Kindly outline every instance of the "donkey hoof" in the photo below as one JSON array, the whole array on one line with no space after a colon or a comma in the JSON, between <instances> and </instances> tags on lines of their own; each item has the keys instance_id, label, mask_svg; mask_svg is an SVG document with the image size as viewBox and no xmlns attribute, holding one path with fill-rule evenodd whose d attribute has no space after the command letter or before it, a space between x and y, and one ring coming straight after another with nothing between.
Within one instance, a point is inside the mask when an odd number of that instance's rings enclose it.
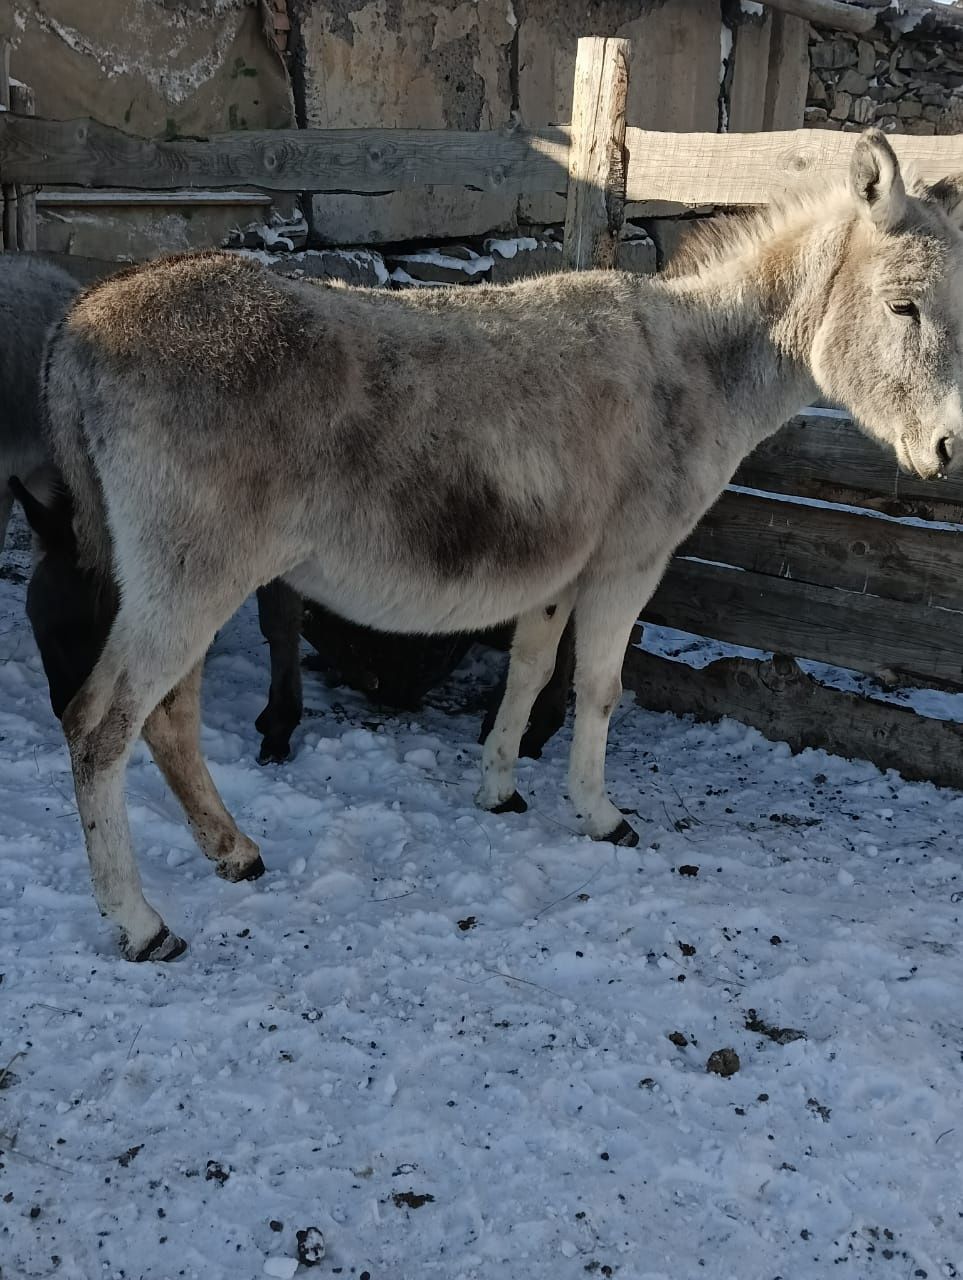
<instances>
[{"instance_id":1,"label":"donkey hoof","mask_svg":"<svg viewBox=\"0 0 963 1280\"><path fill-rule=\"evenodd\" d=\"M493 807L490 811L494 814L516 813L520 814L526 812L528 808L527 803L516 790L509 798Z\"/></svg>"},{"instance_id":2,"label":"donkey hoof","mask_svg":"<svg viewBox=\"0 0 963 1280\"><path fill-rule=\"evenodd\" d=\"M258 765L284 764L291 756L290 742L277 743L279 742L269 743L266 739L261 746L258 757Z\"/></svg>"},{"instance_id":3,"label":"donkey hoof","mask_svg":"<svg viewBox=\"0 0 963 1280\"><path fill-rule=\"evenodd\" d=\"M135 952L131 950L129 945L125 940L124 949L125 958L136 963L147 961L162 962L174 960L185 952L188 944L164 926L149 942L139 950Z\"/></svg>"},{"instance_id":4,"label":"donkey hoof","mask_svg":"<svg viewBox=\"0 0 963 1280\"><path fill-rule=\"evenodd\" d=\"M604 836L595 838L601 841L608 842L618 846L627 847L636 847L639 843L640 837L631 825L623 819L612 832Z\"/></svg>"},{"instance_id":5,"label":"donkey hoof","mask_svg":"<svg viewBox=\"0 0 963 1280\"><path fill-rule=\"evenodd\" d=\"M257 880L265 873L266 869L260 854L253 861L242 867L234 862L223 861L217 864L216 873L222 878L233 883Z\"/></svg>"}]
</instances>

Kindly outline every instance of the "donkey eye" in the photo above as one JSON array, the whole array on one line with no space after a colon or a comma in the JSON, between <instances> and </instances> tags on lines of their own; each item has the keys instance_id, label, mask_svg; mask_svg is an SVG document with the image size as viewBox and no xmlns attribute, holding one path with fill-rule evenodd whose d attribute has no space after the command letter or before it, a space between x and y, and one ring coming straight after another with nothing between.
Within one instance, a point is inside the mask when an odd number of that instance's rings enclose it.
<instances>
[{"instance_id":1,"label":"donkey eye","mask_svg":"<svg viewBox=\"0 0 963 1280\"><path fill-rule=\"evenodd\" d=\"M899 300L895 301L889 301L887 304L891 312L895 315L912 319L918 322L919 318L919 311L917 306L914 302L907 300Z\"/></svg>"}]
</instances>

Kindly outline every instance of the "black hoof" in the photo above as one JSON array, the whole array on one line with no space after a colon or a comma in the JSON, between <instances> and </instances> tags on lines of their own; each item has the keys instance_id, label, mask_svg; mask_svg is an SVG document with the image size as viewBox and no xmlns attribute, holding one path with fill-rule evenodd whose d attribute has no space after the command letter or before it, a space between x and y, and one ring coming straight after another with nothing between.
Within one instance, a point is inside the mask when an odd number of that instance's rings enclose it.
<instances>
[{"instance_id":1,"label":"black hoof","mask_svg":"<svg viewBox=\"0 0 963 1280\"><path fill-rule=\"evenodd\" d=\"M266 868L261 857L257 856L255 860L245 867L238 867L236 863L223 862L218 864L216 870L220 877L232 883L257 880L265 873Z\"/></svg>"},{"instance_id":2,"label":"black hoof","mask_svg":"<svg viewBox=\"0 0 963 1280\"><path fill-rule=\"evenodd\" d=\"M270 743L263 741L258 756L259 765L278 764L283 764L291 757L290 742Z\"/></svg>"},{"instance_id":3,"label":"black hoof","mask_svg":"<svg viewBox=\"0 0 963 1280\"><path fill-rule=\"evenodd\" d=\"M163 962L174 960L185 952L187 943L175 935L165 926L160 930L158 934L136 953L131 953L125 945L125 957L131 961L137 963L146 961Z\"/></svg>"},{"instance_id":4,"label":"black hoof","mask_svg":"<svg viewBox=\"0 0 963 1280\"><path fill-rule=\"evenodd\" d=\"M627 847L634 847L638 845L640 838L638 834L628 822L623 819L611 833L601 837L596 837L597 840L611 843L618 846Z\"/></svg>"},{"instance_id":5,"label":"black hoof","mask_svg":"<svg viewBox=\"0 0 963 1280\"><path fill-rule=\"evenodd\" d=\"M509 798L492 808L491 812L495 814L516 813L520 814L526 812L529 807L526 802L516 790Z\"/></svg>"},{"instance_id":6,"label":"black hoof","mask_svg":"<svg viewBox=\"0 0 963 1280\"><path fill-rule=\"evenodd\" d=\"M523 739L519 751L520 757L536 760L541 759L543 752L543 743L535 741L531 742L527 742Z\"/></svg>"}]
</instances>

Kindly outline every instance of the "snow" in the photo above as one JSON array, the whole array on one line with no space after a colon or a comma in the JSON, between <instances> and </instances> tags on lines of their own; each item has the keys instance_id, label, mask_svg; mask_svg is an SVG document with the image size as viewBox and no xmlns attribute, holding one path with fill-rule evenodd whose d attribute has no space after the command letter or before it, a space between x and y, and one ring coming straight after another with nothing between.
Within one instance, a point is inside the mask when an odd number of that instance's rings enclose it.
<instances>
[{"instance_id":1,"label":"snow","mask_svg":"<svg viewBox=\"0 0 963 1280\"><path fill-rule=\"evenodd\" d=\"M486 254L496 254L505 259L513 259L519 251L528 252L536 250L539 246L538 240L533 237L517 237L508 239L500 238L493 238L486 240L484 246Z\"/></svg>"},{"instance_id":2,"label":"snow","mask_svg":"<svg viewBox=\"0 0 963 1280\"><path fill-rule=\"evenodd\" d=\"M191 947L174 965L125 964L92 902L65 752L23 612L24 584L0 578L0 1262L5 1278L243 1280L296 1274L298 1231L324 1234L325 1260L297 1275L378 1280L691 1280L955 1277L963 1268L963 1087L961 796L810 750L797 756L733 721L710 727L621 705L613 720L608 771L616 803L639 810L640 849L619 849L576 837L563 795L568 734L519 769L529 813L499 817L475 809L480 691L495 680L497 659L475 650L456 681L418 715L393 718L306 675L307 717L289 765L259 769L254 721L267 687L266 656L250 605L217 636L206 667L204 749L228 805L261 844L269 872L256 884L227 885L202 862L148 754L139 746L127 780L132 822L147 892ZM711 1053L733 1048L742 1065L729 1079L705 1071Z\"/></svg>"},{"instance_id":3,"label":"snow","mask_svg":"<svg viewBox=\"0 0 963 1280\"><path fill-rule=\"evenodd\" d=\"M426 250L395 255L399 262L429 264L471 275L482 273L492 269L493 261L490 255L481 255L467 249L469 256L465 258L447 254L439 250Z\"/></svg>"}]
</instances>

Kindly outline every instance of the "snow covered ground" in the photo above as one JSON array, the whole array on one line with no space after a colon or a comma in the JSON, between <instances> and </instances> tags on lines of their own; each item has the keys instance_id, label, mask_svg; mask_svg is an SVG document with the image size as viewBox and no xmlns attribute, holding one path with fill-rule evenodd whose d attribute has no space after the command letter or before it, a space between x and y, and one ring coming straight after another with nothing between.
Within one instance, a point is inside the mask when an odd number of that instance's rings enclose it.
<instances>
[{"instance_id":1,"label":"snow covered ground","mask_svg":"<svg viewBox=\"0 0 963 1280\"><path fill-rule=\"evenodd\" d=\"M520 771L529 813L495 818L474 809L479 693L493 669L480 658L418 717L387 718L353 696L306 678L309 714L288 767L259 769L253 723L267 684L266 658L250 606L219 636L207 663L204 746L228 804L261 845L269 873L257 884L227 885L201 860L159 775L141 747L129 774L132 818L148 894L191 947L177 964L133 966L121 960L91 897L64 749L23 612L24 585L0 583L0 1265L3 1279L245 1280L295 1274L298 1230L321 1229L327 1254L306 1276L383 1280L777 1280L898 1280L963 1275L963 872L959 844L963 797L810 751L798 757L733 723L704 727L622 705L608 752L616 802L639 809L645 839L636 851L593 844L573 834L563 791L567 735ZM706 1071L710 1053L734 1048L741 1068L728 1078Z\"/></svg>"}]
</instances>

